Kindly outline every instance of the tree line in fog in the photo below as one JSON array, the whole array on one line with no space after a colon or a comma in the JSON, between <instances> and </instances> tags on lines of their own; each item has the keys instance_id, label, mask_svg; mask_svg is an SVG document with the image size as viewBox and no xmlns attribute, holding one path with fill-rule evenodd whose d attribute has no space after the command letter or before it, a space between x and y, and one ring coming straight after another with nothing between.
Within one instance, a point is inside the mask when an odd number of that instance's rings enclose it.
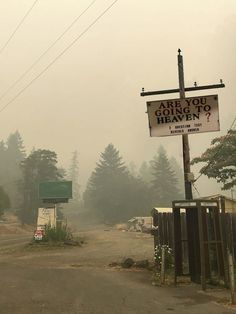
<instances>
[{"instance_id":1,"label":"tree line in fog","mask_svg":"<svg viewBox=\"0 0 236 314\"><path fill-rule=\"evenodd\" d=\"M10 211L18 216L18 217L22 223L36 223L37 211L39 207L46 206L39 200L38 193L38 186L40 182L48 181L73 180L74 184L74 202L78 201L79 196L77 191L79 190L78 185L78 155L76 151L72 153L71 165L67 171L59 167L56 152L45 149L33 149L27 156L20 133L17 131L9 136L6 141L0 141L0 217L7 211Z\"/></svg>"},{"instance_id":2,"label":"tree line in fog","mask_svg":"<svg viewBox=\"0 0 236 314\"><path fill-rule=\"evenodd\" d=\"M150 211L153 206L165 207L170 207L172 199L178 199L183 197L183 178L181 168L173 157L169 159L164 148L160 147L157 153L150 162L143 162L139 170L133 162L126 165L119 152L113 144L109 144L101 154L95 168L91 174L85 192L81 196L79 174L79 166L78 153L75 151L72 155L70 166L66 171L58 166L57 156L56 152L45 149L34 149L27 155L25 150L23 141L18 131L9 135L8 140L0 142L0 215L5 211L10 210L16 214L23 223L34 223L36 219L38 207L45 206L38 198L38 186L40 182L48 181L69 180L73 180L73 199L70 206L75 210L81 209L82 207L103 221L113 222L125 220L133 216L145 215L149 215Z\"/></svg>"},{"instance_id":3,"label":"tree line in fog","mask_svg":"<svg viewBox=\"0 0 236 314\"><path fill-rule=\"evenodd\" d=\"M38 183L45 181L72 180L73 184L73 199L69 205L72 210L84 209L103 221L112 222L117 222L126 220L133 216L150 215L151 207L171 207L171 200L184 198L184 186L182 169L174 157L168 156L164 148L160 146L155 156L148 162L143 162L139 169L133 161L127 165L118 150L113 144L109 144L100 155L95 167L90 176L85 191L82 196L79 172L79 167L83 167L79 163L77 150L72 153L70 165L66 171L58 166L57 156L56 152L45 149L33 149L28 155L25 150L23 141L18 131L8 136L6 141L0 141L0 217L6 211L11 211L16 214L23 223L35 223L38 207L43 206L38 197ZM215 179L222 185L222 189L228 190L233 188L236 183L236 130L230 130L226 135L213 139L210 147L199 157L193 159L192 163L204 163L204 166L200 169L200 173Z\"/></svg>"},{"instance_id":4,"label":"tree line in fog","mask_svg":"<svg viewBox=\"0 0 236 314\"><path fill-rule=\"evenodd\" d=\"M134 216L149 216L150 212L153 207L171 207L172 200L183 198L183 180L182 171L175 158L168 158L167 154L164 148L160 146L157 153L150 162L143 162L138 171L134 163L130 163L127 167L119 152L113 144L109 144L101 154L94 170L91 175L84 193L84 207L89 210L97 217L106 222L122 222Z\"/></svg>"},{"instance_id":5,"label":"tree line in fog","mask_svg":"<svg viewBox=\"0 0 236 314\"><path fill-rule=\"evenodd\" d=\"M174 157L169 157L165 151L164 147L160 146L155 156L148 162L143 162L139 170L132 161L128 166L126 166L119 152L113 144L109 144L101 154L96 166L89 179L84 195L84 206L94 214L104 221L111 222L115 222L127 220L133 216L142 216L150 215L150 210L154 207L171 207L171 200L184 199L184 183L183 172L181 168ZM233 189L236 184L236 131L234 126L224 135L213 139L210 146L200 156L193 159L191 164L203 164L199 171L201 175L205 175L209 178L215 179L221 186L222 190L232 190L233 196Z\"/></svg>"}]
</instances>

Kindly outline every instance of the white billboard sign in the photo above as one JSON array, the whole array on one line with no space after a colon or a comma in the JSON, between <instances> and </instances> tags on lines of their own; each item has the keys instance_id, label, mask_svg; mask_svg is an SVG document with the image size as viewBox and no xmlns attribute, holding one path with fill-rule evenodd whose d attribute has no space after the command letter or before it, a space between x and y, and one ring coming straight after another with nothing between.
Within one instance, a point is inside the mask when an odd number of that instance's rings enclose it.
<instances>
[{"instance_id":1,"label":"white billboard sign","mask_svg":"<svg viewBox=\"0 0 236 314\"><path fill-rule=\"evenodd\" d=\"M218 96L216 95L191 97L183 99L173 99L147 102L147 109L150 131L150 136L156 137L178 135L198 133L206 132L219 131L220 129L218 103Z\"/></svg>"}]
</instances>

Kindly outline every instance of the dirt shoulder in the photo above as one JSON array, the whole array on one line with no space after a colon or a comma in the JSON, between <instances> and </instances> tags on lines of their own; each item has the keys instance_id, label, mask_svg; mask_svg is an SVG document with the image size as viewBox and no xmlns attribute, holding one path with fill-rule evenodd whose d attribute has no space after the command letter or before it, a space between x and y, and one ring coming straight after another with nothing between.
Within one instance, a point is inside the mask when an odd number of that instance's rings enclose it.
<instances>
[{"instance_id":1,"label":"dirt shoulder","mask_svg":"<svg viewBox=\"0 0 236 314\"><path fill-rule=\"evenodd\" d=\"M225 314L234 313L229 309L218 304L216 297L198 293L199 287L194 285L174 287L158 287L152 286L152 273L146 270L139 270L135 269L127 270L107 266L112 262L119 262L125 257L131 257L135 259L152 259L153 253L153 240L150 235L132 232L122 232L106 226L99 225L88 227L76 234L84 239L85 243L82 247L64 247L47 249L43 248L38 249L21 246L9 252L0 253L0 274L1 278L0 293L0 314L22 314L43 313L52 314L56 313L71 314L83 313L88 314L126 314L169 313L170 311L183 314L187 313L196 314L202 313L211 314Z\"/></svg>"},{"instance_id":2,"label":"dirt shoulder","mask_svg":"<svg viewBox=\"0 0 236 314\"><path fill-rule=\"evenodd\" d=\"M33 236L34 226L28 225L22 225L15 215L10 213L8 213L4 215L2 220L0 220L0 239L5 237L9 235L23 235L32 234Z\"/></svg>"}]
</instances>

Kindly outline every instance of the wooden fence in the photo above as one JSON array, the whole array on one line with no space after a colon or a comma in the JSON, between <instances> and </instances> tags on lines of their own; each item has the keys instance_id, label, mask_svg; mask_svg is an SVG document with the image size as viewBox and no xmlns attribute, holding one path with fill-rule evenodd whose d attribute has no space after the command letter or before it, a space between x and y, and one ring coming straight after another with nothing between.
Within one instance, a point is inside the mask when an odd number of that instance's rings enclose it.
<instances>
[{"instance_id":1,"label":"wooden fence","mask_svg":"<svg viewBox=\"0 0 236 314\"><path fill-rule=\"evenodd\" d=\"M207 257L206 268L211 274L217 273L217 268L218 266L218 279L220 279L221 272L219 269L222 269L222 258L219 258L219 235L218 228L221 232L220 241L222 241L224 250L229 249L233 256L235 262L236 264L236 214L228 213L219 213L218 226L217 228L210 212L207 212L204 217L205 225L205 236L204 240ZM174 240L173 213L161 213L157 211L153 211L153 225L157 228L153 231L154 239L154 246L163 245L167 245L174 250ZM184 212L180 214L181 224L181 231L182 253L183 272L187 274L189 270L188 261L188 242L186 220L186 213Z\"/></svg>"},{"instance_id":2,"label":"wooden fence","mask_svg":"<svg viewBox=\"0 0 236 314\"><path fill-rule=\"evenodd\" d=\"M225 233L226 237L225 241L226 243L226 247L229 248L230 252L234 255L233 256L236 263L236 214L228 213L226 213L225 216L225 224L224 222L225 228Z\"/></svg>"}]
</instances>

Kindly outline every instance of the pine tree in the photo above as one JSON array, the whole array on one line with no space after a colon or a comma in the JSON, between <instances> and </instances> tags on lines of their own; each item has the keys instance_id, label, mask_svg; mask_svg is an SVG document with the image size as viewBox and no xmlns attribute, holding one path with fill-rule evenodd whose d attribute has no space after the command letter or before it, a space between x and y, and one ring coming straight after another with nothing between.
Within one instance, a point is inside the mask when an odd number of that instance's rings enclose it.
<instances>
[{"instance_id":1,"label":"pine tree","mask_svg":"<svg viewBox=\"0 0 236 314\"><path fill-rule=\"evenodd\" d=\"M1 184L4 184L8 178L7 172L6 161L7 161L6 154L6 147L4 141L1 141L0 144L0 180Z\"/></svg>"},{"instance_id":2,"label":"pine tree","mask_svg":"<svg viewBox=\"0 0 236 314\"><path fill-rule=\"evenodd\" d=\"M4 211L10 207L10 201L9 197L5 191L4 190L2 186L0 186L0 215L1 217L4 213Z\"/></svg>"},{"instance_id":3,"label":"pine tree","mask_svg":"<svg viewBox=\"0 0 236 314\"><path fill-rule=\"evenodd\" d=\"M152 181L152 177L150 165L145 161L141 164L139 171L139 175L142 180L149 185L150 185L151 181Z\"/></svg>"},{"instance_id":4,"label":"pine tree","mask_svg":"<svg viewBox=\"0 0 236 314\"><path fill-rule=\"evenodd\" d=\"M158 207L171 207L171 201L175 199L180 199L180 194L178 188L176 174L171 168L166 152L161 145L158 151L158 156L155 156L154 159L150 162L151 166L152 174L153 177L151 185L152 188L154 205Z\"/></svg>"},{"instance_id":5,"label":"pine tree","mask_svg":"<svg viewBox=\"0 0 236 314\"><path fill-rule=\"evenodd\" d=\"M11 159L7 162L12 161L14 164L19 165L21 161L25 158L26 154L25 153L25 149L23 143L23 141L19 132L17 131L14 133L9 135L9 136L6 143L7 147L7 148L6 152L9 159Z\"/></svg>"},{"instance_id":6,"label":"pine tree","mask_svg":"<svg viewBox=\"0 0 236 314\"><path fill-rule=\"evenodd\" d=\"M105 150L101 155L100 161L97 163L96 172L97 173L101 174L102 173L110 173L108 174L115 173L122 173L126 172L126 168L123 161L122 162L122 157L120 157L119 152L113 145L114 144L109 144L105 149Z\"/></svg>"},{"instance_id":7,"label":"pine tree","mask_svg":"<svg viewBox=\"0 0 236 314\"><path fill-rule=\"evenodd\" d=\"M141 179L134 176L128 171L117 149L111 144L109 144L101 155L99 161L88 182L84 197L85 206L93 211L95 215L103 219L103 221L114 222L125 221L131 217L149 213L151 204L150 203L150 196L148 187Z\"/></svg>"},{"instance_id":8,"label":"pine tree","mask_svg":"<svg viewBox=\"0 0 236 314\"><path fill-rule=\"evenodd\" d=\"M85 205L94 211L98 215L106 220L111 221L115 218L120 215L121 216L120 211L124 208L121 208L122 200L123 185L124 181L128 179L128 173L121 158L117 149L112 145L114 144L109 144L105 149L105 151L100 155L100 159L96 166L95 170L93 171L88 183L87 188L84 195Z\"/></svg>"},{"instance_id":9,"label":"pine tree","mask_svg":"<svg viewBox=\"0 0 236 314\"><path fill-rule=\"evenodd\" d=\"M137 165L132 161L131 161L128 166L128 169L130 173L133 177L138 177Z\"/></svg>"},{"instance_id":10,"label":"pine tree","mask_svg":"<svg viewBox=\"0 0 236 314\"><path fill-rule=\"evenodd\" d=\"M40 182L49 181L58 181L63 179L61 170L57 168L57 154L53 151L42 149L32 151L30 155L22 161L21 165L22 175L23 178L20 186L19 187L21 193L24 197L22 207L20 211L18 211L18 216L22 222L30 223L35 222L38 207L42 205L38 197L38 187Z\"/></svg>"},{"instance_id":11,"label":"pine tree","mask_svg":"<svg viewBox=\"0 0 236 314\"><path fill-rule=\"evenodd\" d=\"M180 193L180 198L183 199L184 199L184 194L185 196L184 189L184 175L183 170L182 168L174 157L171 157L170 160L171 169L174 171L177 179L178 185L178 189Z\"/></svg>"},{"instance_id":12,"label":"pine tree","mask_svg":"<svg viewBox=\"0 0 236 314\"><path fill-rule=\"evenodd\" d=\"M73 191L73 202L74 202L78 203L80 199L80 193L79 188L80 190L79 181L79 175L78 156L78 152L76 151L75 150L72 154L71 164L68 171L68 179L72 181Z\"/></svg>"},{"instance_id":13,"label":"pine tree","mask_svg":"<svg viewBox=\"0 0 236 314\"><path fill-rule=\"evenodd\" d=\"M0 158L3 159L3 165L1 166L0 175L2 179L2 184L5 190L9 196L11 201L11 206L17 209L22 201L22 197L18 189L19 180L21 179L22 175L20 168L20 162L24 159L25 155L25 151L22 138L20 134L17 130L14 134L10 134L6 142L6 145L2 142L0 150L1 157Z\"/></svg>"}]
</instances>

